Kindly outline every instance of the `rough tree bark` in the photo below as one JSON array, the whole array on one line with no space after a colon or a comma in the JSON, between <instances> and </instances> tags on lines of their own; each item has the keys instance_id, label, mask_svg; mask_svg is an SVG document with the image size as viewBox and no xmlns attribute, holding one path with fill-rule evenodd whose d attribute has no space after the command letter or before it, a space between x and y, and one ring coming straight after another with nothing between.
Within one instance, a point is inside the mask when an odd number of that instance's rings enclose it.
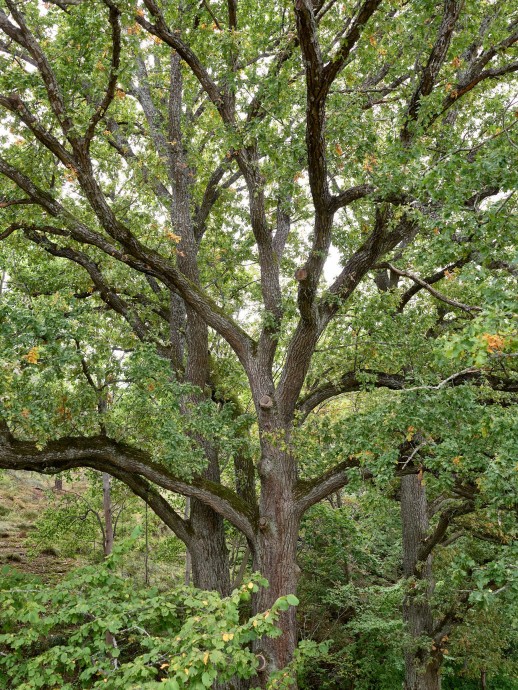
<instances>
[{"instance_id":1,"label":"rough tree bark","mask_svg":"<svg viewBox=\"0 0 518 690\"><path fill-rule=\"evenodd\" d=\"M424 562L419 562L419 553L429 533L428 509L425 489L420 475L412 474L401 478L401 508L403 551L403 573L408 582L408 589L403 606L403 616L411 641L405 652L405 690L440 690L440 665L436 657L430 653L434 629L433 615L430 602L434 587L431 553Z\"/></svg>"},{"instance_id":2,"label":"rough tree bark","mask_svg":"<svg viewBox=\"0 0 518 690\"><path fill-rule=\"evenodd\" d=\"M104 525L105 532L104 537L104 543L103 548L105 557L109 556L112 552L113 548L114 540L113 517L112 512L111 489L111 476L105 472L102 474L103 486L103 503Z\"/></svg>"},{"instance_id":3,"label":"rough tree bark","mask_svg":"<svg viewBox=\"0 0 518 690\"><path fill-rule=\"evenodd\" d=\"M0 158L0 175L10 195L15 188L17 198L1 201L3 207L21 211L12 224L0 230L1 240L16 232L48 254L71 261L85 270L102 305L120 316L142 342L153 344L181 381L196 385L198 393L182 402L185 411L209 394L208 329L217 334L247 377L254 404L261 446L257 467L261 494L257 503L248 480L245 493L222 484L216 451L208 439L194 438L204 449L208 470L186 482L142 452L105 435L50 441L45 448L15 438L0 416L1 466L51 473L85 465L124 480L184 541L191 554L194 585L227 593L230 586L223 520L229 520L249 541L255 565L271 584L254 599L255 610L268 608L278 596L295 593L297 581L296 544L300 517L311 505L347 484L349 468L360 465L354 457L317 478L299 481L296 461L290 450L290 433L298 410L304 417L323 401L347 391L362 389L356 371L321 385L300 399L319 338L370 270L379 272L378 262L391 250L408 245L419 230L413 211L438 202L408 179L399 193L374 185L376 176L345 170L343 180L356 178L360 184L331 193L330 182L339 183L328 165L330 144L326 139L327 99L341 70L377 44L373 17L381 8L381 0L364 0L343 16L335 38L320 33L320 19L337 4L297 0L278 37L266 47L269 62L259 69L253 97L240 92L240 112L236 111L237 72L251 56L237 56L239 40L223 54L220 31L203 35L218 59L202 58L189 43L200 17L186 31L180 20L170 26L161 9L171 4L148 0L126 19L133 35L137 25L160 45L160 55L135 57L129 48L124 70L121 14L129 11L127 3L106 0L91 11L102 12L113 44L99 56L106 78L104 94L79 78L81 93L66 93L58 49L47 54L17 3L7 0L0 16L3 45L15 65L25 65L38 86L37 98L26 98L26 91L0 94L0 106L44 157L67 169L77 187L77 218L66 191L46 182L19 153ZM289 215L279 206L278 190L293 177L268 182L263 161L271 163L269 143L256 133L269 112L270 87L292 56L303 60L289 78L296 80L302 63L305 89L304 129L305 153L313 228L296 274L298 323L284 321L281 262L290 227ZM461 2L444 0L427 48L415 58L422 61L414 82L407 83L408 61L394 72L388 102L400 101L402 114L398 126L402 152L410 152L415 137L478 85L518 69L505 52L516 41L513 24L501 42L469 58L452 89L440 101L438 109L419 121L422 102L440 85L452 36L457 30ZM224 186L243 178L246 187L248 219L243 223L244 203L236 216L244 234L252 236L259 275L258 337L252 337L225 307L227 295L221 297L201 280L200 247L210 214ZM402 512L405 548L405 574L418 583L405 602L405 616L414 638L431 633L431 611L423 601L433 588L430 554L420 561L419 546L427 531L425 491L415 476L403 479ZM97 136L104 151L108 142L113 161L140 171L137 180L154 199L160 224L166 214L177 251L168 244L166 251L150 228L134 227L127 211L139 194L121 209L106 186L90 147ZM361 199L373 220L343 263L340 274L325 292L320 291L324 266L333 240L334 213ZM219 122L193 138L217 140L221 128L219 163L192 194L197 173L181 127L186 118L194 128L207 107ZM290 662L297 636L293 609L282 618L283 636L262 644L267 667L260 680L265 686L269 672ZM407 690L439 690L438 674L429 666L424 648L408 656ZM124 88L138 103L138 120L126 129L114 106L119 82L129 72L135 77ZM191 517L185 521L150 484L191 497ZM134 270L150 291L127 298L112 266L116 262L124 275ZM357 93L364 94L383 80L385 65L371 60ZM406 386L400 375L376 372L377 384L398 390ZM230 0L227 7L229 33L234 35L239 23L238 3ZM164 319L169 330L168 339L149 326L150 311ZM85 100L92 113L86 125L68 104ZM190 105L183 97L182 69L189 73L191 93L201 92ZM429 291L413 272L400 273ZM136 132L141 139L133 150L130 143ZM446 380L453 386L465 371ZM498 53L499 67L487 67ZM395 119L395 110L387 110L387 122ZM445 301L442 293L433 289L434 299ZM451 308L472 308L449 300ZM24 205L38 212L23 216ZM472 193L485 194L476 181ZM156 86L146 71L155 69ZM279 342L287 349L276 358ZM280 361L282 369L278 378L273 375Z\"/></svg>"},{"instance_id":4,"label":"rough tree bark","mask_svg":"<svg viewBox=\"0 0 518 690\"><path fill-rule=\"evenodd\" d=\"M105 559L112 554L114 542L114 532L111 493L111 475L105 472L102 474L103 486L103 504L104 526L104 537L103 550ZM117 643L116 639L111 632L107 630L105 634L105 640L108 647L117 648ZM112 665L117 668L118 660L113 656L112 661Z\"/></svg>"},{"instance_id":5,"label":"rough tree bark","mask_svg":"<svg viewBox=\"0 0 518 690\"><path fill-rule=\"evenodd\" d=\"M261 573L269 582L268 589L261 589L255 598L254 608L256 612L268 610L278 597L296 592L298 578L300 570L296 561L296 549L300 518L295 505L296 469L294 460L290 453L282 450L274 443L264 438L259 470L263 489L261 493L259 508L260 515L255 540L253 558L253 568ZM262 653L266 661L265 667L261 675L262 687L266 687L266 680L270 673L287 665L291 659L297 643L295 609L291 608L282 614L280 624L285 633L279 638L264 638L258 647L258 652ZM278 440L286 439L288 430L284 429Z\"/></svg>"}]
</instances>

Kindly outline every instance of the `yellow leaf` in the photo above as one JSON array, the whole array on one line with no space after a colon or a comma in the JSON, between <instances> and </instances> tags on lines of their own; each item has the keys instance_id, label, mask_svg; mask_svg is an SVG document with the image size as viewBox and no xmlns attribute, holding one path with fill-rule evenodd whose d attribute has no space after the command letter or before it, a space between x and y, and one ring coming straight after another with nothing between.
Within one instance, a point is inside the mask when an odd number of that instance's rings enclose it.
<instances>
[{"instance_id":1,"label":"yellow leaf","mask_svg":"<svg viewBox=\"0 0 518 690\"><path fill-rule=\"evenodd\" d=\"M166 237L172 241L178 244L181 241L182 237L172 232L166 232Z\"/></svg>"},{"instance_id":2,"label":"yellow leaf","mask_svg":"<svg viewBox=\"0 0 518 690\"><path fill-rule=\"evenodd\" d=\"M486 342L486 348L489 353L496 351L500 351L504 348L505 342L503 338L497 334L492 334L486 333L481 336Z\"/></svg>"},{"instance_id":3,"label":"yellow leaf","mask_svg":"<svg viewBox=\"0 0 518 690\"><path fill-rule=\"evenodd\" d=\"M209 654L210 653L206 652L203 658L203 662L206 666L207 665L209 658Z\"/></svg>"},{"instance_id":4,"label":"yellow leaf","mask_svg":"<svg viewBox=\"0 0 518 690\"><path fill-rule=\"evenodd\" d=\"M37 346L33 346L25 356L25 358L29 364L35 364L38 362L39 358L39 349Z\"/></svg>"},{"instance_id":5,"label":"yellow leaf","mask_svg":"<svg viewBox=\"0 0 518 690\"><path fill-rule=\"evenodd\" d=\"M249 590L253 589L254 585L253 582L249 582L247 586Z\"/></svg>"}]
</instances>

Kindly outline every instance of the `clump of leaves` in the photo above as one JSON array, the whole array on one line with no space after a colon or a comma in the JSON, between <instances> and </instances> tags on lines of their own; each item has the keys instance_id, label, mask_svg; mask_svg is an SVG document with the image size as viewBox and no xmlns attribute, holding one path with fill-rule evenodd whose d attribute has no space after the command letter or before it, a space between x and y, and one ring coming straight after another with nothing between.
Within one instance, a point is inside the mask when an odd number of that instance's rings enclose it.
<instances>
[{"instance_id":1,"label":"clump of leaves","mask_svg":"<svg viewBox=\"0 0 518 690\"><path fill-rule=\"evenodd\" d=\"M267 586L266 580L255 576L225 599L213 592L205 592L184 586L162 594L153 588L136 588L133 582L118 573L118 564L131 545L132 540L114 548L114 553L101 564L75 570L53 588L22 579L20 575L5 568L0 575L0 689L15 688L20 690L49 689L102 688L110 690L136 688L178 690L185 687L200 690L235 677L248 678L255 674L259 661L249 646L251 642L263 636L276 636L282 633L275 625L280 612L299 602L293 595L278 599L271 609L242 622L240 615L241 604L262 586Z\"/></svg>"}]
</instances>

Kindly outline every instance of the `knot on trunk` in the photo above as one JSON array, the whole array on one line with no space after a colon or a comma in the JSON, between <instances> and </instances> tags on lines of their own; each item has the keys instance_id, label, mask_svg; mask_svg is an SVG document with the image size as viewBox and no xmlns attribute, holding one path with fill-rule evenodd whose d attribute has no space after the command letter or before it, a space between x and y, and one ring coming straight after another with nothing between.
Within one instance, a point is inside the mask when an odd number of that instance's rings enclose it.
<instances>
[{"instance_id":1,"label":"knot on trunk","mask_svg":"<svg viewBox=\"0 0 518 690\"><path fill-rule=\"evenodd\" d=\"M264 393L259 400L259 404L262 409L269 409L273 407L273 400L269 395L265 394Z\"/></svg>"}]
</instances>

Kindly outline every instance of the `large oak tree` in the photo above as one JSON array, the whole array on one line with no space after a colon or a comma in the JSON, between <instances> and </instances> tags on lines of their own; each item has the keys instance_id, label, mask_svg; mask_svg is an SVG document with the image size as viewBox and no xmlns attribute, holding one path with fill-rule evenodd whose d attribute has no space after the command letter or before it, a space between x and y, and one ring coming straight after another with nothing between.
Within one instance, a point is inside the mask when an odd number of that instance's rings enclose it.
<instances>
[{"instance_id":1,"label":"large oak tree","mask_svg":"<svg viewBox=\"0 0 518 690\"><path fill-rule=\"evenodd\" d=\"M230 591L224 519L242 533L250 546L254 565L271 583L254 604L261 611L297 587L297 535L301 518L309 507L345 485L360 467L365 478L377 473L376 457L389 474L411 475L418 484L438 446L451 450L465 400L483 388L482 412L491 404L504 416L513 392L513 301L506 297L516 278L511 212L516 174L508 162L515 150L512 80L518 65L513 53L518 34L509 3L447 0L336 2L164 2L3 0L0 4L0 102L3 126L0 156L1 236L9 290L4 293L0 466L51 473L85 465L112 474L141 496L189 547L197 586ZM329 462L319 457L319 444L304 443L327 400L356 391L373 391L389 407L407 395L381 445L341 441ZM293 610L282 619L284 635L264 643L268 671L287 665L297 642ZM76 397L71 383L57 410L37 396L49 382L72 377L82 375L88 392ZM454 465L449 487L455 500L480 491ZM181 517L158 489L191 497L191 516ZM427 433L425 421L413 419L422 392L428 409L440 410ZM168 429L138 429L139 422L158 407ZM476 452L489 463L497 454L488 431ZM197 414L202 419L185 425L180 439L170 429ZM124 415L133 415L134 429L124 428ZM371 438L380 440L374 414ZM74 404L86 415L78 425ZM450 389L471 391L456 398Z\"/></svg>"}]
</instances>

